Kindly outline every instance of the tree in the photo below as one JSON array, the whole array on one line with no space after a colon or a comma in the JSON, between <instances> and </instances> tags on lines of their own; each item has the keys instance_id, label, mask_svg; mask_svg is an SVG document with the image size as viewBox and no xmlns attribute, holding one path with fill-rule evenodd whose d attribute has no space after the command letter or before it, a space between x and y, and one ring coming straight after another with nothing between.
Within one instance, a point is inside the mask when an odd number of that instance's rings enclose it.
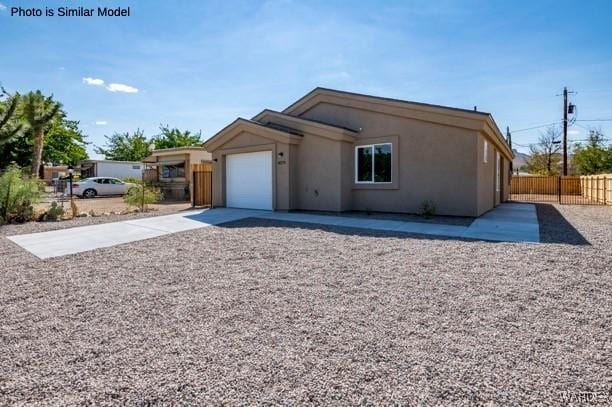
<instances>
[{"instance_id":1,"label":"tree","mask_svg":"<svg viewBox=\"0 0 612 407\"><path fill-rule=\"evenodd\" d=\"M107 141L105 147L96 146L95 151L98 154L104 155L105 159L123 161L141 161L148 156L150 143L146 138L143 131L137 130L131 134L127 132L123 133L115 133L111 136L105 136Z\"/></svg>"},{"instance_id":2,"label":"tree","mask_svg":"<svg viewBox=\"0 0 612 407\"><path fill-rule=\"evenodd\" d=\"M23 118L31 131L33 139L32 161L31 172L32 176L38 176L42 160L42 156L44 144L44 139L46 127L50 125L53 120L64 118L64 114L61 103L53 100L53 96L45 96L38 90L35 92L29 92L21 97L21 109Z\"/></svg>"},{"instance_id":3,"label":"tree","mask_svg":"<svg viewBox=\"0 0 612 407\"><path fill-rule=\"evenodd\" d=\"M0 144L3 144L11 140L19 134L23 128L23 123L20 123L17 119L17 109L19 102L19 95L10 95L5 89L0 87L0 140ZM7 97L6 101L1 100L3 97Z\"/></svg>"},{"instance_id":4,"label":"tree","mask_svg":"<svg viewBox=\"0 0 612 407\"><path fill-rule=\"evenodd\" d=\"M65 119L55 119L48 127L45 131L45 140L42 157L42 163L50 162L54 164L75 164L87 158L86 145L86 137L78 127L79 122ZM33 139L31 135L31 130L23 132L4 144L0 144L0 168L6 168L13 162L21 167L28 167L32 165L32 159Z\"/></svg>"},{"instance_id":5,"label":"tree","mask_svg":"<svg viewBox=\"0 0 612 407\"><path fill-rule=\"evenodd\" d=\"M201 136L201 132L196 133L192 133L189 131L182 131L177 128L169 128L168 124L166 126L160 125L160 131L161 133L153 137L151 141L155 144L155 148L159 149L192 146L198 146L202 144Z\"/></svg>"},{"instance_id":6,"label":"tree","mask_svg":"<svg viewBox=\"0 0 612 407\"><path fill-rule=\"evenodd\" d=\"M577 143L574 151L573 162L579 174L584 175L596 174L612 172L612 145L605 146L605 137L600 129L591 129L587 140L585 144Z\"/></svg>"},{"instance_id":7,"label":"tree","mask_svg":"<svg viewBox=\"0 0 612 407\"><path fill-rule=\"evenodd\" d=\"M85 140L86 137L78 127L79 122L65 119L60 120L55 120L46 134L46 138L45 145L43 149L43 162L49 162L55 165L62 164L75 165L80 161L87 159L88 155L86 149L87 142Z\"/></svg>"},{"instance_id":8,"label":"tree","mask_svg":"<svg viewBox=\"0 0 612 407\"><path fill-rule=\"evenodd\" d=\"M526 164L527 169L530 173L542 175L558 175L560 171L561 156L560 152L561 148L561 130L556 126L550 126L545 132L540 134L537 144L530 144L530 156Z\"/></svg>"}]
</instances>

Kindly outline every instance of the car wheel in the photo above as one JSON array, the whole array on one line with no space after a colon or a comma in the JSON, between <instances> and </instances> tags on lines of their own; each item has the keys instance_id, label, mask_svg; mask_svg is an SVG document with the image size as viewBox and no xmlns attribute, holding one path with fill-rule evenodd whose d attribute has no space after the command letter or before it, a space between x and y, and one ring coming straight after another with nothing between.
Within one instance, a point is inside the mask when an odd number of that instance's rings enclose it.
<instances>
[{"instance_id":1,"label":"car wheel","mask_svg":"<svg viewBox=\"0 0 612 407\"><path fill-rule=\"evenodd\" d=\"M87 189L82 193L83 198L87 199L90 198L94 198L97 194L97 192L93 189Z\"/></svg>"}]
</instances>

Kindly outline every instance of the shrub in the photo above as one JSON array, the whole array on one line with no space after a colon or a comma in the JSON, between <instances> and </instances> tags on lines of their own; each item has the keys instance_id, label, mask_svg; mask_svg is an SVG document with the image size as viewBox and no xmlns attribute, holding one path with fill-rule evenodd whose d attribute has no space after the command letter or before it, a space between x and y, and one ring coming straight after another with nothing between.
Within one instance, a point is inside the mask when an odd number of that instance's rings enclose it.
<instances>
[{"instance_id":1,"label":"shrub","mask_svg":"<svg viewBox=\"0 0 612 407\"><path fill-rule=\"evenodd\" d=\"M55 202L52 202L51 205L45 214L45 219L51 221L55 221L59 219L63 216L64 212L64 209Z\"/></svg>"},{"instance_id":2,"label":"shrub","mask_svg":"<svg viewBox=\"0 0 612 407\"><path fill-rule=\"evenodd\" d=\"M431 200L426 200L421 203L420 212L420 214L425 218L429 219L435 216L436 211L436 207L435 203Z\"/></svg>"},{"instance_id":3,"label":"shrub","mask_svg":"<svg viewBox=\"0 0 612 407\"><path fill-rule=\"evenodd\" d=\"M11 166L0 178L0 216L4 222L23 222L32 220L34 213L33 205L39 202L42 196L41 187L41 183L36 179L30 178L23 173L21 169L16 166Z\"/></svg>"},{"instance_id":4,"label":"shrub","mask_svg":"<svg viewBox=\"0 0 612 407\"><path fill-rule=\"evenodd\" d=\"M124 200L129 206L133 206L140 207L143 203L143 192L142 185L136 185L138 186L131 187L126 195L124 195ZM144 192L144 209L146 210L148 205L157 202L162 199L162 195L159 189L151 187L145 187Z\"/></svg>"},{"instance_id":5,"label":"shrub","mask_svg":"<svg viewBox=\"0 0 612 407\"><path fill-rule=\"evenodd\" d=\"M124 177L126 178L122 178L122 181L126 183L138 184L142 184L142 180L141 178L131 177Z\"/></svg>"}]
</instances>

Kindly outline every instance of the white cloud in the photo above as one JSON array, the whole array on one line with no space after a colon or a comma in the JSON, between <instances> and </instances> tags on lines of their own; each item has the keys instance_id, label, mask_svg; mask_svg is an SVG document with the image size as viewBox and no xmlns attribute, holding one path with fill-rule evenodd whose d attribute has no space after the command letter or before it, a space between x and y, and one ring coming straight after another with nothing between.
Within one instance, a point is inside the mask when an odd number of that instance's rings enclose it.
<instances>
[{"instance_id":1,"label":"white cloud","mask_svg":"<svg viewBox=\"0 0 612 407\"><path fill-rule=\"evenodd\" d=\"M107 121L95 121L95 124L98 125L102 126L107 125Z\"/></svg>"},{"instance_id":2,"label":"white cloud","mask_svg":"<svg viewBox=\"0 0 612 407\"><path fill-rule=\"evenodd\" d=\"M84 77L82 80L84 84L95 86L100 86L104 85L104 81L101 79L88 77Z\"/></svg>"},{"instance_id":3,"label":"white cloud","mask_svg":"<svg viewBox=\"0 0 612 407\"><path fill-rule=\"evenodd\" d=\"M7 8L4 4L0 3L0 11L6 10Z\"/></svg>"},{"instance_id":4,"label":"white cloud","mask_svg":"<svg viewBox=\"0 0 612 407\"><path fill-rule=\"evenodd\" d=\"M105 87L105 88L111 92L135 93L137 93L139 90L136 88L128 85L116 83L112 83Z\"/></svg>"}]
</instances>

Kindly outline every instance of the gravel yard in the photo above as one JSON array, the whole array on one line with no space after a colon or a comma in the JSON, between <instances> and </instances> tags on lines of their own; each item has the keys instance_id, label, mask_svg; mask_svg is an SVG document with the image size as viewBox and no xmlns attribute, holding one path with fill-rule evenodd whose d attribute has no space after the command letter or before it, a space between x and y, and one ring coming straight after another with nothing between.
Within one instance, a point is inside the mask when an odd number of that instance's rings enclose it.
<instances>
[{"instance_id":1,"label":"gravel yard","mask_svg":"<svg viewBox=\"0 0 612 407\"><path fill-rule=\"evenodd\" d=\"M461 405L482 404L521 405L537 402L553 405L562 404L561 392L597 391L607 394L612 390L612 298L612 207L542 205L538 209L543 245L466 241L266 221L253 219L42 261L0 236L0 404L226 404L384 404ZM3 235L21 233L18 225L0 229Z\"/></svg>"}]
</instances>

